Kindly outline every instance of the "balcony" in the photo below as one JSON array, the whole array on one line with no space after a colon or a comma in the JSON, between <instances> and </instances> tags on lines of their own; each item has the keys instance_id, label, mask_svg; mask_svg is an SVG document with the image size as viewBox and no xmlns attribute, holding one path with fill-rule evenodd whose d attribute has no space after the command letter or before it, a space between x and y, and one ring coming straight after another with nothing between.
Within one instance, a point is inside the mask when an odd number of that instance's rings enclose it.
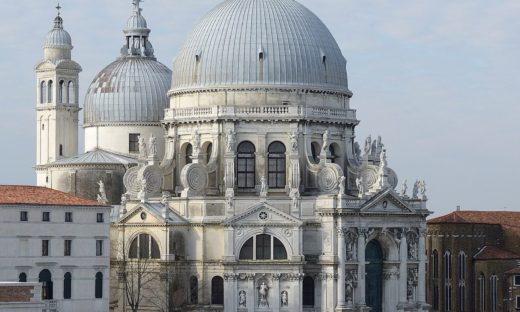
<instances>
[{"instance_id":1,"label":"balcony","mask_svg":"<svg viewBox=\"0 0 520 312\"><path fill-rule=\"evenodd\" d=\"M242 119L257 120L299 120L303 119L324 121L328 121L338 123L357 123L356 114L356 110L319 107L287 106L213 106L209 107L177 108L165 109L165 122L177 122L184 123L206 121L210 121L219 119L230 120Z\"/></svg>"}]
</instances>

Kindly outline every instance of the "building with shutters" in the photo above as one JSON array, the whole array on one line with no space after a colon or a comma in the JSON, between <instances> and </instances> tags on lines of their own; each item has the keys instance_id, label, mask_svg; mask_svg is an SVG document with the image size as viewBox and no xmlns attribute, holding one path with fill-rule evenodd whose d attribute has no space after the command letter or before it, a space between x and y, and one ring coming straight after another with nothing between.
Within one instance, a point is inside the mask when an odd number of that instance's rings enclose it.
<instances>
[{"instance_id":1,"label":"building with shutters","mask_svg":"<svg viewBox=\"0 0 520 312\"><path fill-rule=\"evenodd\" d=\"M434 311L475 311L479 312L516 311L520 308L520 212L492 211L458 211L432 219L428 221L427 255L429 260L428 271L428 300Z\"/></svg>"},{"instance_id":2,"label":"building with shutters","mask_svg":"<svg viewBox=\"0 0 520 312\"><path fill-rule=\"evenodd\" d=\"M87 311L103 312L108 310L110 261L109 252L110 206L70 195L62 192L42 187L24 186L0 186L0 248L1 252L0 271L0 281L9 283L0 283L0 310L11 309L18 311L32 311L36 309L48 311Z\"/></svg>"}]
</instances>

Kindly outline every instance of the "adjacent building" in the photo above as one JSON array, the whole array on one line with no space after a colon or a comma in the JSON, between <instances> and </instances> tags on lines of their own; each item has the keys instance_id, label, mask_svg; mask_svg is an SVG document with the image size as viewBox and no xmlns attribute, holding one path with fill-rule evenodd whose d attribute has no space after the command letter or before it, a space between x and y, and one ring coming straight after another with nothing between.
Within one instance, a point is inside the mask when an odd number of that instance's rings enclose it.
<instances>
[{"instance_id":1,"label":"adjacent building","mask_svg":"<svg viewBox=\"0 0 520 312\"><path fill-rule=\"evenodd\" d=\"M27 283L27 288L20 284L1 284L0 294L8 288L15 294L20 294L21 301L44 303L46 311L86 311L104 312L108 310L109 287L109 250L110 206L47 188L28 186L0 186L0 251L0 281L5 282ZM30 311L31 304L27 304L22 310ZM29 299L25 298L32 293ZM16 306L12 301L11 306Z\"/></svg>"},{"instance_id":2,"label":"adjacent building","mask_svg":"<svg viewBox=\"0 0 520 312\"><path fill-rule=\"evenodd\" d=\"M478 312L517 311L520 307L520 212L490 211L456 211L451 213L428 221L427 255L429 260L428 271L428 300L434 311L474 311Z\"/></svg>"}]
</instances>

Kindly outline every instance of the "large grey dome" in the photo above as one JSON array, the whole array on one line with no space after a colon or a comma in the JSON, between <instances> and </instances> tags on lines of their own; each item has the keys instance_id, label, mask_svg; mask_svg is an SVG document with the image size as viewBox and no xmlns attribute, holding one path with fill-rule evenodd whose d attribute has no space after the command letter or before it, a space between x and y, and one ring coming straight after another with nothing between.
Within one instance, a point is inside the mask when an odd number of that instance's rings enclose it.
<instances>
[{"instance_id":1,"label":"large grey dome","mask_svg":"<svg viewBox=\"0 0 520 312\"><path fill-rule=\"evenodd\" d=\"M327 28L318 17L298 2L291 0L228 0L219 5L207 14L195 28L182 48L174 63L174 71L171 91L176 92L195 89L249 86L304 87L331 90L348 93L346 62L335 40Z\"/></svg>"},{"instance_id":2,"label":"large grey dome","mask_svg":"<svg viewBox=\"0 0 520 312\"><path fill-rule=\"evenodd\" d=\"M136 56L124 56L109 65L96 76L88 89L85 101L84 126L108 123L131 122L158 122L164 118L164 110L168 105L167 92L171 82L171 70L153 58Z\"/></svg>"}]
</instances>

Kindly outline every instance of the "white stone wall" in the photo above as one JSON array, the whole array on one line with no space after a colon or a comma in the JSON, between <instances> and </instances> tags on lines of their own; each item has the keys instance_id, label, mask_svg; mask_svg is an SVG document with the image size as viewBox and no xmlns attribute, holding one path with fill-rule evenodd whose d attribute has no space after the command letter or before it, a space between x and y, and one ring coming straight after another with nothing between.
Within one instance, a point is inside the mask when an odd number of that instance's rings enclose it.
<instances>
[{"instance_id":1,"label":"white stone wall","mask_svg":"<svg viewBox=\"0 0 520 312\"><path fill-rule=\"evenodd\" d=\"M97 148L124 155L129 154L129 134L137 133L142 135L145 139L145 140L148 145L148 140L152 134L157 138L158 157L162 158L164 153L164 129L159 125L131 125L127 126L123 125L113 126L93 126L85 128L85 151L91 151Z\"/></svg>"},{"instance_id":2,"label":"white stone wall","mask_svg":"<svg viewBox=\"0 0 520 312\"><path fill-rule=\"evenodd\" d=\"M110 264L109 260L110 248L109 229L110 225L110 208L102 207L32 206L9 206L3 205L0 220L0 250L3 250L0 260L0 281L9 281L18 282L20 273L24 272L27 276L27 282L39 282L39 272L47 268L52 274L54 300L56 300L60 311L67 311L104 312L108 310ZM65 272L70 272L72 276L72 299L63 299L63 280ZM103 272L103 298L95 299L94 293L95 287L94 282L96 272ZM64 256L64 240L72 240L72 256ZM50 241L49 257L42 257L42 243L44 239ZM103 256L96 256L96 240L104 240L104 247ZM42 222L42 211L50 211L50 222ZM65 223L65 212L73 212L73 223ZM27 211L29 219L27 222L20 221L20 211ZM96 223L96 213L104 213L104 223Z\"/></svg>"}]
</instances>

